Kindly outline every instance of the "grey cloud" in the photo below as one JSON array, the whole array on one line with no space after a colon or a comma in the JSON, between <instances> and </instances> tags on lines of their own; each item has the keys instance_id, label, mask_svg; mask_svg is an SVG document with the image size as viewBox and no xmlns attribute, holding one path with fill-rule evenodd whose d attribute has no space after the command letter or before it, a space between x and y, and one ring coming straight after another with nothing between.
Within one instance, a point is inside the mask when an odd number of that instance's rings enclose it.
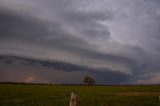
<instances>
[{"instance_id":1,"label":"grey cloud","mask_svg":"<svg viewBox=\"0 0 160 106\"><path fill-rule=\"evenodd\" d=\"M111 75L115 74L115 78L118 72L123 70L123 74L131 71L129 78L124 75L120 75L120 83L123 76L125 81L130 79L134 81L139 80L144 78L147 81L151 74L159 73L159 65L160 61L159 54L160 48L159 38L159 33L160 22L159 24L160 15L159 0L155 0L149 1L150 0L130 1L124 0L120 1L116 0L108 0L101 2L97 0L92 1L92 0L85 1L71 0L68 1L64 0L26 0L0 0L0 54L9 54L12 56L16 55L25 56L36 57L43 60L44 59L58 60L69 63L74 63L77 65L83 65L96 68L104 68L105 66L107 72L104 75L109 75L108 70L116 72ZM104 76L101 74L97 74L97 77ZM109 44L110 41L114 44ZM148 77L143 78L144 75ZM102 80L98 82L104 82ZM103 69L100 71L104 71Z\"/></svg>"},{"instance_id":2,"label":"grey cloud","mask_svg":"<svg viewBox=\"0 0 160 106\"><path fill-rule=\"evenodd\" d=\"M65 31L62 29L60 24L55 22L56 23L49 24L48 22L44 22L36 19L35 18L31 18L27 19L25 17L18 15L6 12L4 12L4 11L0 13L0 21L1 25L0 30L0 34L1 40L4 39L9 40L13 40L17 39L18 40L22 40L27 41L25 40L32 41L33 41L41 43L53 42L54 44L58 43L57 45L62 43L66 44L64 43L79 44L77 43L84 44L88 44L85 41L77 37L73 36L69 33ZM51 31L48 30L50 29ZM55 45L50 45L53 46ZM48 24L50 25L47 25Z\"/></svg>"},{"instance_id":3,"label":"grey cloud","mask_svg":"<svg viewBox=\"0 0 160 106\"><path fill-rule=\"evenodd\" d=\"M78 11L73 13L72 11L62 13L64 14L59 16L58 17L62 17L62 21L63 20L63 16L66 23L66 25L59 22L60 21L56 22L58 20L53 20L51 23L46 21L47 20L42 20L35 17L34 15L29 17L23 16L25 14L19 13L14 13L14 12L10 10L4 11L6 10L2 9L1 13L1 17L4 19L1 19L1 27L1 36L7 38L7 36L10 36L9 39L15 39L19 38L31 40L37 40L37 36L39 37L40 41L45 39L46 39L52 42L71 42L75 44L74 42L78 43L79 42L83 42L80 44L87 44L86 42L77 37L76 37L69 32L65 31L62 27L75 27L74 31L75 30L85 37L89 37L90 39L95 38L95 39L99 38L102 39L106 37L110 36L108 29L101 25L95 22L97 20L104 20L106 17L108 20L108 16L104 15L100 13L90 13L78 12ZM60 1L62 2L58 2L58 5L63 5L64 2ZM61 14L61 8L60 10L56 10L59 11ZM52 7L54 8L55 5L53 1L54 6ZM56 13L55 16L56 18L57 16L57 14ZM49 5L49 4L50 3L46 4ZM14 37L17 36L17 38ZM50 37L51 39L51 40L49 39ZM72 24L73 22L73 26ZM9 32L8 30L9 28Z\"/></svg>"},{"instance_id":4,"label":"grey cloud","mask_svg":"<svg viewBox=\"0 0 160 106\"><path fill-rule=\"evenodd\" d=\"M19 57L11 56L1 56L0 59L0 77L0 81L25 82L31 82L58 83L81 83L85 75L89 75L94 77L98 84L115 84L126 83L128 80L129 76L126 74L114 71L112 71L108 69L99 69L95 69L83 66L79 66L77 65L60 62L52 61L48 61L32 59ZM61 79L58 78L61 77ZM67 81L65 80L68 79ZM37 66L38 64L38 68ZM76 74L76 78L75 76Z\"/></svg>"},{"instance_id":5,"label":"grey cloud","mask_svg":"<svg viewBox=\"0 0 160 106\"><path fill-rule=\"evenodd\" d=\"M108 27L101 25L103 24L98 23L98 21L103 21L112 19L112 15L108 13L107 15L103 13L97 12L90 12L74 11L68 11L70 12L66 12L63 17L65 17L66 22L70 25L72 26L70 27L74 27L74 29L81 33L81 35L87 38L88 36L91 39L108 39L110 35L110 33Z\"/></svg>"},{"instance_id":6,"label":"grey cloud","mask_svg":"<svg viewBox=\"0 0 160 106\"><path fill-rule=\"evenodd\" d=\"M130 81L130 75L128 75L121 73L112 71L110 72L104 72L96 74L90 74L93 76L98 79L96 79L96 80L98 84L109 84L111 85L114 84L112 85L117 84L128 84Z\"/></svg>"},{"instance_id":7,"label":"grey cloud","mask_svg":"<svg viewBox=\"0 0 160 106\"><path fill-rule=\"evenodd\" d=\"M129 76L126 75L122 73L115 72L97 73L88 72L80 71L76 71L68 72L59 70L55 70L42 67L37 68L39 67L28 66L20 65L22 66L6 65L2 65L6 67L2 70L1 68L0 71L0 82L8 82L6 81L13 82L19 82L42 83L56 83L60 84L65 83L78 84L82 83L84 76L87 75L94 77L94 80L95 78L97 84L126 84L128 81Z\"/></svg>"},{"instance_id":8,"label":"grey cloud","mask_svg":"<svg viewBox=\"0 0 160 106\"><path fill-rule=\"evenodd\" d=\"M0 11L0 34L1 40L4 39L31 39L31 40L35 38L37 36L41 36L45 34L47 34L47 32L43 32L42 29L43 31L45 27L42 27L42 25L38 25L40 24L34 19L27 19L27 17L19 16L13 13L8 12L4 11Z\"/></svg>"},{"instance_id":9,"label":"grey cloud","mask_svg":"<svg viewBox=\"0 0 160 106\"><path fill-rule=\"evenodd\" d=\"M93 68L88 66L78 65L71 63L64 62L52 60L46 60L48 59L44 60L45 59L41 60L34 59L34 57L25 57L11 56L7 56L3 55L1 56L0 57L0 61L3 65L3 63L6 64L12 64L16 63L14 64L27 65L31 65L47 67L59 70L70 71L79 71L98 72L96 73L101 72L103 72L112 70L113 69L103 68Z\"/></svg>"},{"instance_id":10,"label":"grey cloud","mask_svg":"<svg viewBox=\"0 0 160 106\"><path fill-rule=\"evenodd\" d=\"M5 32L0 35L5 35L6 39L10 39L7 41L14 40L20 40L24 42L29 42L34 45L36 44L37 45L49 47L54 50L58 50L56 49L62 50L62 52L67 51L71 53L78 54L80 55L80 57L86 58L85 60L89 59L102 60L104 61L104 64L107 60L107 62L119 64L119 62L124 63L124 65L131 67L131 69L132 69L136 66L130 65L134 63L134 62L128 58L118 56L109 54L104 54L94 51L94 45L93 47L84 40L71 35L67 32L62 29L59 24L55 24L55 26L53 23L48 26L45 27L46 23L43 24L43 22L33 19L25 20L23 17L19 16L15 16L9 13L4 13L2 16L6 18L2 19L6 26L7 26L5 30L3 29L1 29ZM46 29L49 28L52 26L53 29L52 32L50 32ZM27 33L29 32L28 36L24 34ZM7 31L7 28L11 30L9 30L10 32ZM19 32L18 32L16 30L19 30ZM14 31L16 32L11 32ZM26 52L28 51L23 51ZM24 29L23 27L24 25Z\"/></svg>"}]
</instances>

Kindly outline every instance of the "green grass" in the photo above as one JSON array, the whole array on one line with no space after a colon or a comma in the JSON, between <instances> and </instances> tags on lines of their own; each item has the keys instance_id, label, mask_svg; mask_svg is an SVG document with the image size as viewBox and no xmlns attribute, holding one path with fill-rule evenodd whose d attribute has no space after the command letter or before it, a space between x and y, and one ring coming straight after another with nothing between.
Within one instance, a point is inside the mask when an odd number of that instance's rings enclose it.
<instances>
[{"instance_id":1,"label":"green grass","mask_svg":"<svg viewBox=\"0 0 160 106\"><path fill-rule=\"evenodd\" d=\"M40 85L30 85L10 84L0 84L0 106L69 106L70 93L73 91L78 93L79 99L79 106L159 106L159 104L160 86L60 86Z\"/></svg>"}]
</instances>

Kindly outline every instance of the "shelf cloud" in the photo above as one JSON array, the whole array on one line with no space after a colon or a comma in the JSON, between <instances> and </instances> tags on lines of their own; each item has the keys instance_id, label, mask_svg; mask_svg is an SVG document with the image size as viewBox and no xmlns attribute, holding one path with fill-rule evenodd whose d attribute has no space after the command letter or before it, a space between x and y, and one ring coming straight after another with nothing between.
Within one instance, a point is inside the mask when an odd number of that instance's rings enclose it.
<instances>
[{"instance_id":1,"label":"shelf cloud","mask_svg":"<svg viewBox=\"0 0 160 106\"><path fill-rule=\"evenodd\" d=\"M0 3L0 66L0 74L4 77L0 77L0 81L5 81L10 80L14 81L39 82L45 81L59 83L64 83L63 80L68 80L68 82L75 78L75 83L80 83L82 78L86 75L94 76L99 84L119 84L152 83L159 83L154 79L159 79L160 70L160 40L160 29L160 0L136 0L132 1L124 0L102 0L104 1L92 0L49 0L1 0ZM62 69L57 69L53 68L57 61ZM5 62L7 58L10 57L8 61L13 61L9 64ZM71 65L63 67L66 63ZM15 74L13 73L19 73L22 75ZM29 64L21 64L26 62ZM58 79L59 76L63 79ZM68 71L70 68L74 69ZM52 80L52 75L54 76Z\"/></svg>"}]
</instances>

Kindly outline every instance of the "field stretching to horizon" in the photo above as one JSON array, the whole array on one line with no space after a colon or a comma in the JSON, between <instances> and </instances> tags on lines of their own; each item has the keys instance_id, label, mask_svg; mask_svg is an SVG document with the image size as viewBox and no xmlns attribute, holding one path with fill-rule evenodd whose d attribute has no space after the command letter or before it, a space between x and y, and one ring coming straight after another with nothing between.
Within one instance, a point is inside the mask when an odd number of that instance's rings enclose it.
<instances>
[{"instance_id":1,"label":"field stretching to horizon","mask_svg":"<svg viewBox=\"0 0 160 106\"><path fill-rule=\"evenodd\" d=\"M160 86L156 85L141 86L69 86L49 85L37 85L17 84L0 84L0 106L69 106L70 96L71 92L75 92L78 95L79 99L79 106L159 106L160 98Z\"/></svg>"}]
</instances>

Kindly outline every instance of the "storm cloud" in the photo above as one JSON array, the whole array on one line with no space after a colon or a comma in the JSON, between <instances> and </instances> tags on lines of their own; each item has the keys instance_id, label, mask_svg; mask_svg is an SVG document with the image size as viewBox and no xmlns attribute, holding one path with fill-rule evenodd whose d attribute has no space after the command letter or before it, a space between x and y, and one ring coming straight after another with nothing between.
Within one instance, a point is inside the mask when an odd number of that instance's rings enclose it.
<instances>
[{"instance_id":1,"label":"storm cloud","mask_svg":"<svg viewBox=\"0 0 160 106\"><path fill-rule=\"evenodd\" d=\"M122 1L114 0L106 0L102 1L94 0L80 0L82 1L74 0L26 0L0 0L0 53L2 57L10 56L15 58L14 61L20 60L26 61L30 64L17 64L11 63L10 66L14 65L16 72L3 67L8 64L1 57L0 67L0 74L4 76L0 78L0 82L9 79L13 73L18 73L22 67L28 67L33 71L22 70L29 74L33 72L35 76L43 76L42 79L46 81L60 83L61 81L57 79L53 81L47 76L52 77L48 73L52 70L56 75L61 76L57 70L66 73L62 75L66 80L65 74L72 77L73 77L72 72L76 73L75 75L80 77L75 83L79 83L82 76L88 73L90 75L94 76L99 84L115 84L128 83L132 84L139 83L158 83L153 80L159 78L160 59L159 51L160 44L159 42L160 38L159 33L160 35L160 4L159 0L137 0L133 1L121 0ZM60 62L59 65L62 69L53 69L54 63L56 61ZM24 79L16 79L16 77L10 79L17 81L20 80L24 81ZM63 67L65 62L65 64L70 64L69 66ZM71 66L73 70L68 71ZM28 62L27 58L32 61ZM34 65L38 62L39 65ZM6 74L7 72L11 74ZM79 73L83 72L83 74Z\"/></svg>"}]
</instances>

